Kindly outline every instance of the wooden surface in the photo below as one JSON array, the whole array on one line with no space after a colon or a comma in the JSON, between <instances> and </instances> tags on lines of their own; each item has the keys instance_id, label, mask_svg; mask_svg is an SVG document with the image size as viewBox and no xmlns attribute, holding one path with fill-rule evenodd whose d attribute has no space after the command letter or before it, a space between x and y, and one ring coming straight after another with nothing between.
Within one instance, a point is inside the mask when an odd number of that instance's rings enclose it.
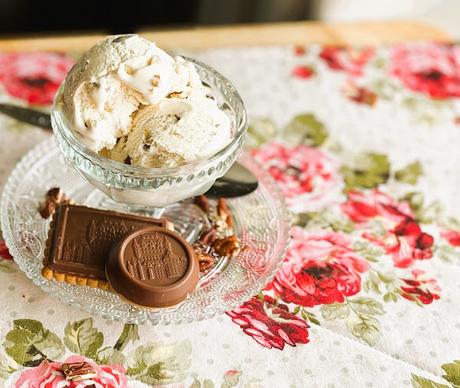
<instances>
[{"instance_id":1,"label":"wooden surface","mask_svg":"<svg viewBox=\"0 0 460 388\"><path fill-rule=\"evenodd\" d=\"M324 44L372 44L393 43L412 40L426 40L449 41L449 36L438 28L423 23L407 21L379 22L328 24L317 22L301 22L251 25L238 25L218 27L203 27L190 29L159 31L144 31L139 33L156 42L159 46L165 48L204 48L220 46L274 45L319 43ZM77 51L85 50L101 39L103 35L51 36L26 39L0 39L0 51L50 50L59 51Z\"/></svg>"}]
</instances>

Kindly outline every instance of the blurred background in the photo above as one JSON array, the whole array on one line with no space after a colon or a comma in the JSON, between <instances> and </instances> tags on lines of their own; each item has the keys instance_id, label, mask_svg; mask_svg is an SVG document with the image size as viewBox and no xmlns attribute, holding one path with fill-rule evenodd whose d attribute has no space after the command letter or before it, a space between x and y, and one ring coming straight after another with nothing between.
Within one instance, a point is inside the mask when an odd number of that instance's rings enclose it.
<instances>
[{"instance_id":1,"label":"blurred background","mask_svg":"<svg viewBox=\"0 0 460 388\"><path fill-rule=\"evenodd\" d=\"M460 1L455 0L231 0L130 0L125 2L88 0L68 1L36 0L0 0L0 36L5 37L21 35L44 34L51 32L62 33L91 33L95 32L112 33L131 32L141 30L185 27L205 25L310 20L317 20L334 22L345 21L392 20L396 19L417 20L430 23L443 29L455 38L460 38L460 24L457 19L460 14Z\"/></svg>"}]
</instances>

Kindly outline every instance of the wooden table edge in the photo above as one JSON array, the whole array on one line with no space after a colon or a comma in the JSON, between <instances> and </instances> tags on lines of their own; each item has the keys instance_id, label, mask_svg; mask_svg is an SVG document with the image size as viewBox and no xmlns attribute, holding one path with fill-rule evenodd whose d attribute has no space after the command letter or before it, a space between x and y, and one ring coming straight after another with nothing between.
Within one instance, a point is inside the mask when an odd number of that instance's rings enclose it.
<instances>
[{"instance_id":1,"label":"wooden table edge","mask_svg":"<svg viewBox=\"0 0 460 388\"><path fill-rule=\"evenodd\" d=\"M308 44L361 45L389 44L406 41L420 40L451 41L449 35L437 27L422 22L410 21L396 21L341 23L335 23L309 22L298 22L221 26L217 27L201 27L169 30L147 31L139 31L143 36L156 42L160 47L167 48L201 49L215 47L238 46ZM64 36L60 35L25 38L0 39L0 51L34 51L39 50L62 51L85 51L105 35L96 34L94 35L84 35Z\"/></svg>"}]
</instances>

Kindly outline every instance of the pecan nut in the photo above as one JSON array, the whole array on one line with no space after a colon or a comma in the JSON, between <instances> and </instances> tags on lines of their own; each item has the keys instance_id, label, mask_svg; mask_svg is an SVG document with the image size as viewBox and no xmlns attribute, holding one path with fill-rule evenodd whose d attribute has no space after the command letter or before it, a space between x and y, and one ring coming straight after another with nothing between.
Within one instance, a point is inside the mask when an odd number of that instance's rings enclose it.
<instances>
[{"instance_id":1,"label":"pecan nut","mask_svg":"<svg viewBox=\"0 0 460 388\"><path fill-rule=\"evenodd\" d=\"M199 262L199 266L200 272L204 272L211 268L214 264L215 262L215 258L211 256L212 255L200 251L196 251L197 257Z\"/></svg>"},{"instance_id":2,"label":"pecan nut","mask_svg":"<svg viewBox=\"0 0 460 388\"><path fill-rule=\"evenodd\" d=\"M217 208L217 212L220 218L225 222L228 227L232 227L233 225L233 218L227 204L226 200L223 198L219 198L218 201Z\"/></svg>"},{"instance_id":3,"label":"pecan nut","mask_svg":"<svg viewBox=\"0 0 460 388\"><path fill-rule=\"evenodd\" d=\"M240 243L236 235L230 236L215 240L212 246L216 253L222 256L226 256L230 257L237 253L240 247Z\"/></svg>"},{"instance_id":4,"label":"pecan nut","mask_svg":"<svg viewBox=\"0 0 460 388\"><path fill-rule=\"evenodd\" d=\"M196 196L194 200L194 203L199 207L206 213L208 213L209 209L209 202L208 198L205 195L201 194L203 195Z\"/></svg>"},{"instance_id":5,"label":"pecan nut","mask_svg":"<svg viewBox=\"0 0 460 388\"><path fill-rule=\"evenodd\" d=\"M57 207L61 204L67 203L71 203L70 199L59 187L56 187L49 189L45 196L45 201L40 205L39 212L42 217L46 219L53 215Z\"/></svg>"},{"instance_id":6,"label":"pecan nut","mask_svg":"<svg viewBox=\"0 0 460 388\"><path fill-rule=\"evenodd\" d=\"M203 232L200 236L198 241L203 244L206 245L212 245L216 239L217 238L216 235L217 232L215 228L213 227Z\"/></svg>"},{"instance_id":7,"label":"pecan nut","mask_svg":"<svg viewBox=\"0 0 460 388\"><path fill-rule=\"evenodd\" d=\"M96 377L97 373L95 369L92 365L87 362L76 362L72 363L62 363L62 371L66 379L70 381L80 381Z\"/></svg>"}]
</instances>

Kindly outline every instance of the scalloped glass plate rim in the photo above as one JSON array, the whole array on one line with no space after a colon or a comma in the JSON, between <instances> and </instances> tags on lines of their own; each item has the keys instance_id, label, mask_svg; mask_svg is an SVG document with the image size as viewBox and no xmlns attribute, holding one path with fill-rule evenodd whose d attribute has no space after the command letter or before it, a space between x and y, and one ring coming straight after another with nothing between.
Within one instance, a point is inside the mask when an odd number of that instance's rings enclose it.
<instances>
[{"instance_id":1,"label":"scalloped glass plate rim","mask_svg":"<svg viewBox=\"0 0 460 388\"><path fill-rule=\"evenodd\" d=\"M284 225L283 246L278 255L277 262L269 273L256 280L251 286L227 303L226 308L215 308L211 311L200 315L177 320L164 320L156 314L148 314L164 310L174 309L174 306L167 309L139 309L139 316L135 319L124 319L116 315L107 314L100 308L85 306L70 295L59 293L51 295L62 302L73 307L77 307L89 313L94 313L105 318L131 323L156 325L160 324L167 325L171 323L179 324L186 322L199 321L212 318L226 311L237 307L256 294L272 279L282 262L286 253L289 242L290 214L286 206L284 198L274 181L252 157L244 152L239 159L249 161L264 185L270 186L269 194L279 207L278 212L279 217L278 222ZM49 153L58 151L53 138L50 138L37 145L24 155L12 171L5 185L1 199L0 209L1 217L1 228L5 242L21 271L38 286L44 291L49 294L56 289L56 281L48 281L27 267L27 260L23 256L14 238L10 220L8 206L13 200L14 194L19 184L19 180L34 163L46 157ZM107 291L94 289L94 293Z\"/></svg>"}]
</instances>

